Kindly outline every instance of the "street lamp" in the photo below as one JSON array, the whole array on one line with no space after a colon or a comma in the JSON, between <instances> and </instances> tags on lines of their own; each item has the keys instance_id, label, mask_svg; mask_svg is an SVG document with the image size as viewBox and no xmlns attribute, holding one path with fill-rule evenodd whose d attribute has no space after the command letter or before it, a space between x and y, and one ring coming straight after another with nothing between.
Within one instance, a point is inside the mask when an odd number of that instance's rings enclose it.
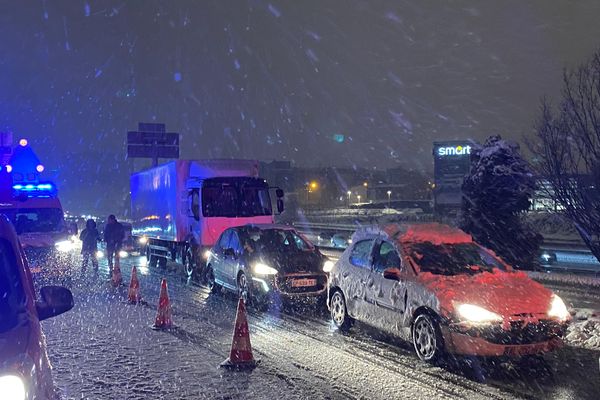
<instances>
[{"instance_id":1,"label":"street lamp","mask_svg":"<svg viewBox=\"0 0 600 400\"><path fill-rule=\"evenodd\" d=\"M389 190L387 191L388 199L388 208L392 208L390 207L391 199L391 194L392 194L391 190Z\"/></svg>"}]
</instances>

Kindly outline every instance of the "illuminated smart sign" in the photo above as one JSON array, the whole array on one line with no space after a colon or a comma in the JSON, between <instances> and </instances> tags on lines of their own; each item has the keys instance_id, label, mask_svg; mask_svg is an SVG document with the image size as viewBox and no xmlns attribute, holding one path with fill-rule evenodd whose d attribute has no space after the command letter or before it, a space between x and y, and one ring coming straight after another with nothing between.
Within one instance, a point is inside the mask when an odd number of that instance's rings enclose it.
<instances>
[{"instance_id":1,"label":"illuminated smart sign","mask_svg":"<svg viewBox=\"0 0 600 400\"><path fill-rule=\"evenodd\" d=\"M437 155L442 157L447 156L456 156L467 155L471 154L471 146L467 145L467 146L456 145L458 146L451 146L439 147L437 150Z\"/></svg>"}]
</instances>

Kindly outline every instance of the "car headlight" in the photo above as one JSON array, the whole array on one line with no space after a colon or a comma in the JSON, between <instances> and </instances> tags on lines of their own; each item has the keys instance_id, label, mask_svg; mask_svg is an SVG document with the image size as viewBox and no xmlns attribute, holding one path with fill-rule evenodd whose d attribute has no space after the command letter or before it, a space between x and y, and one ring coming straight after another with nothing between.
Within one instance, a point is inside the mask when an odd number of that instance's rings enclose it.
<instances>
[{"instance_id":1,"label":"car headlight","mask_svg":"<svg viewBox=\"0 0 600 400\"><path fill-rule=\"evenodd\" d=\"M327 273L331 272L335 264L334 262L330 260L326 260L323 265L323 271Z\"/></svg>"},{"instance_id":2,"label":"car headlight","mask_svg":"<svg viewBox=\"0 0 600 400\"><path fill-rule=\"evenodd\" d=\"M148 238L144 236L143 236L138 239L139 244L143 245L147 244L148 240Z\"/></svg>"},{"instance_id":3,"label":"car headlight","mask_svg":"<svg viewBox=\"0 0 600 400\"><path fill-rule=\"evenodd\" d=\"M56 242L55 244L55 248L59 251L63 252L67 252L71 251L74 247L74 243L69 240L63 240L65 241Z\"/></svg>"},{"instance_id":4,"label":"car headlight","mask_svg":"<svg viewBox=\"0 0 600 400\"><path fill-rule=\"evenodd\" d=\"M25 389L25 385L22 379L15 375L6 375L0 377L0 393L2 393L2 398L9 400L24 400L26 392Z\"/></svg>"},{"instance_id":5,"label":"car headlight","mask_svg":"<svg viewBox=\"0 0 600 400\"><path fill-rule=\"evenodd\" d=\"M253 265L253 271L255 274L262 275L274 275L278 273L279 272L275 269L263 263L257 263Z\"/></svg>"},{"instance_id":6,"label":"car headlight","mask_svg":"<svg viewBox=\"0 0 600 400\"><path fill-rule=\"evenodd\" d=\"M212 255L211 250L207 250L203 252L203 258L205 261L208 260L211 255Z\"/></svg>"},{"instance_id":7,"label":"car headlight","mask_svg":"<svg viewBox=\"0 0 600 400\"><path fill-rule=\"evenodd\" d=\"M456 309L459 316L465 320L476 323L480 323L495 322L502 321L502 317L497 314L475 305L469 304L460 304Z\"/></svg>"},{"instance_id":8,"label":"car headlight","mask_svg":"<svg viewBox=\"0 0 600 400\"><path fill-rule=\"evenodd\" d=\"M553 295L551 306L548 312L549 317L555 317L564 322L570 315L566 306L563 300L557 295Z\"/></svg>"},{"instance_id":9,"label":"car headlight","mask_svg":"<svg viewBox=\"0 0 600 400\"><path fill-rule=\"evenodd\" d=\"M120 253L118 254L120 258L127 258L129 255L130 254L126 251L122 250L118 252Z\"/></svg>"}]
</instances>

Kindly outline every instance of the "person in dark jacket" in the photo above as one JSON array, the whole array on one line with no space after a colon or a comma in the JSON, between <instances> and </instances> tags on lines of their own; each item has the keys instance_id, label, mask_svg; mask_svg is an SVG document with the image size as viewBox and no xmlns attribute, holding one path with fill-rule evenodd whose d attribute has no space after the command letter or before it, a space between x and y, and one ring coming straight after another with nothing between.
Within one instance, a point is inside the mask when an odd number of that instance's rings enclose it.
<instances>
[{"instance_id":1,"label":"person in dark jacket","mask_svg":"<svg viewBox=\"0 0 600 400\"><path fill-rule=\"evenodd\" d=\"M121 248L125 233L123 226L119 223L114 215L109 215L107 223L104 232L104 240L106 243L107 261L108 259L109 270L112 274L113 264L113 258L119 267L120 266L119 257L119 252Z\"/></svg>"},{"instance_id":2,"label":"person in dark jacket","mask_svg":"<svg viewBox=\"0 0 600 400\"><path fill-rule=\"evenodd\" d=\"M82 272L86 271L89 260L91 258L92 263L94 271L98 271L97 248L97 243L100 239L100 235L97 229L95 221L92 219L88 219L86 222L86 228L82 230L79 238L82 242L82 248L81 253L83 258L82 261Z\"/></svg>"}]
</instances>

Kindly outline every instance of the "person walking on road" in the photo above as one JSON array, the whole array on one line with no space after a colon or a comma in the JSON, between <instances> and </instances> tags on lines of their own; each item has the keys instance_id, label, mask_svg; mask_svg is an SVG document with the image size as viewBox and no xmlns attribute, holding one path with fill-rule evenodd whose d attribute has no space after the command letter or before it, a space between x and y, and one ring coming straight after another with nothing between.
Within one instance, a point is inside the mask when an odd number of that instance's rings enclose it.
<instances>
[{"instance_id":1,"label":"person walking on road","mask_svg":"<svg viewBox=\"0 0 600 400\"><path fill-rule=\"evenodd\" d=\"M91 259L94 271L97 272L98 270L97 250L97 243L100 239L100 235L97 229L96 222L92 219L88 219L86 222L86 228L83 229L79 237L82 242L82 248L81 253L83 258L82 261L82 273L86 272L89 261L91 257Z\"/></svg>"},{"instance_id":2,"label":"person walking on road","mask_svg":"<svg viewBox=\"0 0 600 400\"><path fill-rule=\"evenodd\" d=\"M115 215L110 214L104 232L104 240L106 243L106 248L109 271L112 275L113 265L113 259L117 266L120 267L119 252L121 248L125 233L124 229L121 223L118 222Z\"/></svg>"}]
</instances>

